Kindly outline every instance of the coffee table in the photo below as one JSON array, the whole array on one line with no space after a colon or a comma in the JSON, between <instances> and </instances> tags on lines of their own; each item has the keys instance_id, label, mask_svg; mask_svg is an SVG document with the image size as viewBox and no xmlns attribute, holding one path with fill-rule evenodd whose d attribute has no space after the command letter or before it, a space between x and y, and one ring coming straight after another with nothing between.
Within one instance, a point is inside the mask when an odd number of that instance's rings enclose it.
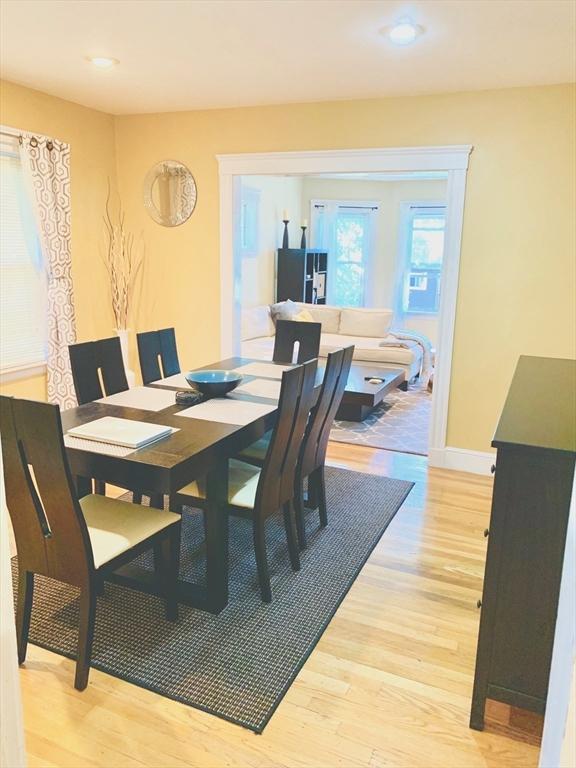
<instances>
[{"instance_id":1,"label":"coffee table","mask_svg":"<svg viewBox=\"0 0 576 768\"><path fill-rule=\"evenodd\" d=\"M405 371L401 369L386 369L368 365L353 365L350 370L347 385L336 418L343 420L360 422L364 420L384 398L389 392L398 387L406 389ZM373 384L369 383L366 378L375 377L382 379L381 383Z\"/></svg>"}]
</instances>

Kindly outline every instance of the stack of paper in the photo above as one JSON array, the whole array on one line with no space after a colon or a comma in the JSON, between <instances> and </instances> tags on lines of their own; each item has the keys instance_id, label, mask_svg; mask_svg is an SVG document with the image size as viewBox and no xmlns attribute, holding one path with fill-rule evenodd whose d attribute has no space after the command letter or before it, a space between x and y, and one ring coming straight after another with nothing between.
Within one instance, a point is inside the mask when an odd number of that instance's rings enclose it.
<instances>
[{"instance_id":1,"label":"stack of paper","mask_svg":"<svg viewBox=\"0 0 576 768\"><path fill-rule=\"evenodd\" d=\"M104 417L71 429L66 433L73 437L132 448L140 448L155 442L171 434L175 431L172 427L127 419L112 417Z\"/></svg>"}]
</instances>

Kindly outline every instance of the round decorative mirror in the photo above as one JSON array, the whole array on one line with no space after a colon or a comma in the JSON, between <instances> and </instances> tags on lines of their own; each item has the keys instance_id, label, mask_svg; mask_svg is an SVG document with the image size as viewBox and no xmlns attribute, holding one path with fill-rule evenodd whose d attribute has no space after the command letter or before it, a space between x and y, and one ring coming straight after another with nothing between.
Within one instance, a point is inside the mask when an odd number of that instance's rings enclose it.
<instances>
[{"instance_id":1,"label":"round decorative mirror","mask_svg":"<svg viewBox=\"0 0 576 768\"><path fill-rule=\"evenodd\" d=\"M177 161L171 160L166 160L156 164L147 174L144 184L144 203L149 214L156 222L164 226L171 227L180 225L187 221L195 208L197 196L197 189L193 175L185 165Z\"/></svg>"}]
</instances>

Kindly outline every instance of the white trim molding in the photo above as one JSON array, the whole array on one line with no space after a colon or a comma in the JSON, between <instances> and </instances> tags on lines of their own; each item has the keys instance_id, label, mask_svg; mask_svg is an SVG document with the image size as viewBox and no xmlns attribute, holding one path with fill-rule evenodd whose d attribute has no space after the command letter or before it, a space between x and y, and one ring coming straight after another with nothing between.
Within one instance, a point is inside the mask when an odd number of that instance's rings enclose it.
<instances>
[{"instance_id":1,"label":"white trim molding","mask_svg":"<svg viewBox=\"0 0 576 768\"><path fill-rule=\"evenodd\" d=\"M447 211L442 279L443 283L439 314L438 357L435 371L431 421L429 461L432 466L444 466L453 344L467 169L472 145L410 147L257 153L217 155L220 180L220 207L221 359L232 356L239 353L240 281L240 271L234 255L234 212L240 176L261 175L309 175L326 173L445 172L448 180L446 202Z\"/></svg>"},{"instance_id":2,"label":"white trim molding","mask_svg":"<svg viewBox=\"0 0 576 768\"><path fill-rule=\"evenodd\" d=\"M429 463L434 467L470 473L485 475L490 475L492 466L495 462L497 453L476 451L467 449L451 447L446 447L443 449L430 449L429 456Z\"/></svg>"}]
</instances>

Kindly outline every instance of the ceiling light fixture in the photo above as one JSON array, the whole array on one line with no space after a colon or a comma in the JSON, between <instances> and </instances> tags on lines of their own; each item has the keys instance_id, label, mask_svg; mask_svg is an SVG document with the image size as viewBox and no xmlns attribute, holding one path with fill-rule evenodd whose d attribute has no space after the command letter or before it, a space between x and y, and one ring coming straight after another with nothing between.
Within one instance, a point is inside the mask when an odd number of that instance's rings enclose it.
<instances>
[{"instance_id":1,"label":"ceiling light fixture","mask_svg":"<svg viewBox=\"0 0 576 768\"><path fill-rule=\"evenodd\" d=\"M415 41L417 37L421 35L424 31L423 27L414 23L410 18L402 18L393 25L382 29L381 33L387 36L391 42L397 45L408 45Z\"/></svg>"},{"instance_id":2,"label":"ceiling light fixture","mask_svg":"<svg viewBox=\"0 0 576 768\"><path fill-rule=\"evenodd\" d=\"M87 57L88 61L96 67L102 69L109 69L113 67L119 63L117 59L109 57L100 57Z\"/></svg>"}]
</instances>

